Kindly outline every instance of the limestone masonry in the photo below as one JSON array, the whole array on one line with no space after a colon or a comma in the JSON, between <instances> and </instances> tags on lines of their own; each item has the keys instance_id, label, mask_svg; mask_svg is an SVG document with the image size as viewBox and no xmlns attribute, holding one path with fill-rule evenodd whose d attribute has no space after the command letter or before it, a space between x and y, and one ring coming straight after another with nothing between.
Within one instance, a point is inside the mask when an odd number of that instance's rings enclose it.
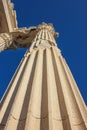
<instances>
[{"instance_id":1,"label":"limestone masonry","mask_svg":"<svg viewBox=\"0 0 87 130\"><path fill-rule=\"evenodd\" d=\"M16 14L13 8L13 4L8 0L0 0L0 26L1 30L0 35L0 51L12 49L23 48L28 48L15 73L11 81L8 86L6 91L0 103L0 130L87 130L87 109L79 90L69 68L64 58L62 57L60 49L57 46L55 39L58 35L55 31L53 25L44 23L40 24L40 25L28 28L17 28ZM2 20L3 22L5 26L2 25Z\"/></svg>"}]
</instances>

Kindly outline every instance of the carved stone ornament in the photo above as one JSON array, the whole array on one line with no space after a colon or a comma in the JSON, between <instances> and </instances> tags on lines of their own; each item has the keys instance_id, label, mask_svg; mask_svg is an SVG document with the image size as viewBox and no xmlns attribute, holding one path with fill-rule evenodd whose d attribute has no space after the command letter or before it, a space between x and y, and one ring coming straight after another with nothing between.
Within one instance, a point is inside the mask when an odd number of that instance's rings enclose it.
<instances>
[{"instance_id":1,"label":"carved stone ornament","mask_svg":"<svg viewBox=\"0 0 87 130\"><path fill-rule=\"evenodd\" d=\"M17 22L16 15L16 11L14 10L14 6L12 2L9 0L0 0L0 33L12 32L16 27L17 29Z\"/></svg>"}]
</instances>

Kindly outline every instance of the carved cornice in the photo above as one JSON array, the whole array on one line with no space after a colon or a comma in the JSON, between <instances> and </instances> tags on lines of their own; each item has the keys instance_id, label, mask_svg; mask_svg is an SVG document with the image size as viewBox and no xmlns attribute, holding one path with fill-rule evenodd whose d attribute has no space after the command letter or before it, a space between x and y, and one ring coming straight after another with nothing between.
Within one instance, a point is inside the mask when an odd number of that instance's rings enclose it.
<instances>
[{"instance_id":1,"label":"carved cornice","mask_svg":"<svg viewBox=\"0 0 87 130\"><path fill-rule=\"evenodd\" d=\"M9 33L12 35L13 41L13 42L9 48L10 49L23 48L29 48L31 44L37 33L36 28L37 27L32 27L28 28L23 28L15 29L14 32Z\"/></svg>"},{"instance_id":2,"label":"carved cornice","mask_svg":"<svg viewBox=\"0 0 87 130\"><path fill-rule=\"evenodd\" d=\"M47 40L51 42L52 42L53 45L57 45L56 44L54 39L58 36L59 36L59 33L56 33L52 24L49 24L43 23L38 26L36 26L28 28L20 28L13 30L15 31L11 33L11 34L13 38L13 45L12 43L10 47L9 48L9 49L24 48L29 48L31 46L32 42L37 41L34 39L38 39L36 37L38 36L38 32L41 30L44 30L45 32L45 29L49 31L47 32L49 32L54 36L51 36L55 38L44 39L44 38L41 39Z\"/></svg>"},{"instance_id":3,"label":"carved cornice","mask_svg":"<svg viewBox=\"0 0 87 130\"><path fill-rule=\"evenodd\" d=\"M11 32L8 32L7 35L9 35L11 37L11 41L10 44L7 45L8 42L6 42L7 48L4 49L11 49L24 48L28 48L33 45L34 42L35 46L39 45L39 42L42 43L41 41L46 40L49 44L46 44L50 46L55 46L57 45L55 39L58 33L56 33L54 29L52 24L49 24L43 23L38 26L34 26L29 28L13 28L15 29ZM3 34L3 38L4 40L4 36ZM44 46L46 46L45 44Z\"/></svg>"}]
</instances>

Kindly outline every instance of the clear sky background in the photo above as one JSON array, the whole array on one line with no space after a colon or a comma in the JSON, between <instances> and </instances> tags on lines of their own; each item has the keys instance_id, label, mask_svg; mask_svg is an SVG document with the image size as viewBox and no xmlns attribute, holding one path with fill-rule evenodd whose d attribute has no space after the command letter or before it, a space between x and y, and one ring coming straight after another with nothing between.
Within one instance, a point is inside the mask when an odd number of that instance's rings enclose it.
<instances>
[{"instance_id":1,"label":"clear sky background","mask_svg":"<svg viewBox=\"0 0 87 130\"><path fill-rule=\"evenodd\" d=\"M61 49L62 53L62 54L65 58L72 72L77 83L81 93L84 99L86 104L87 104L87 0L11 0L14 2L16 11L17 13L18 26L21 27L26 27L35 26L41 23L41 22L52 23L53 23L56 31L60 33L60 37L57 39L58 47ZM6 51L0 53L0 98L1 98L3 94L7 87L7 86L11 79L18 65L26 50L27 49L19 49L15 51L14 50Z\"/></svg>"}]
</instances>

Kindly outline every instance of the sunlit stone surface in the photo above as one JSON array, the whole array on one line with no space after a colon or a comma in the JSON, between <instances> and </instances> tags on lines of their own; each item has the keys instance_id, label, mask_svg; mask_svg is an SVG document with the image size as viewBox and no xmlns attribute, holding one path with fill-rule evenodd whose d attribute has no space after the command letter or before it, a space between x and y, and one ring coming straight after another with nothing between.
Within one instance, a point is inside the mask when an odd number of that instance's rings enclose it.
<instances>
[{"instance_id":1,"label":"sunlit stone surface","mask_svg":"<svg viewBox=\"0 0 87 130\"><path fill-rule=\"evenodd\" d=\"M43 23L37 27L37 32L36 36L33 41L30 48L25 54L14 76L11 81L5 94L2 99L1 103L0 120L1 124L0 126L0 130L86 130L87 128L87 110L76 84L70 71L66 63L66 62L62 56L59 49L57 47L54 37L56 34L52 26L53 25Z\"/></svg>"},{"instance_id":2,"label":"sunlit stone surface","mask_svg":"<svg viewBox=\"0 0 87 130\"><path fill-rule=\"evenodd\" d=\"M0 105L0 130L87 130L87 109L76 84L74 79L64 58L63 58L55 40L57 34L54 29L52 25L53 24L49 24L43 23L36 27L34 27L27 29L23 28L21 31L21 29L17 29L16 23L14 22L13 26L9 24L9 18L14 18L13 12L8 19L6 16L10 16L4 13L4 21L6 17L7 22L4 23L6 28L3 28L2 24L0 27L2 27L0 35L0 51L2 51L6 49L12 49L21 47L25 47L29 49L28 50L25 54L18 67L2 99ZM6 9L1 8L2 6L0 6L2 12L13 8L9 0L3 0L6 4L3 4L2 0L1 1L1 5L2 3L4 8ZM10 5L10 8L6 8L7 7L9 6L6 5ZM16 30L15 32L15 28L16 26ZM4 31L2 30L5 29Z\"/></svg>"}]
</instances>

